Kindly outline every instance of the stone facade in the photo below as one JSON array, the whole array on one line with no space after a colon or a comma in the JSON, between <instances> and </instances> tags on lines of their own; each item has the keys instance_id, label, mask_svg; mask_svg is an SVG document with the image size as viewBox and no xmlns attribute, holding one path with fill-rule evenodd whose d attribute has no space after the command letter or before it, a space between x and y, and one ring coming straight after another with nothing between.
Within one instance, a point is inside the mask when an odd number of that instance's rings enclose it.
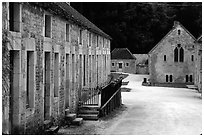
<instances>
[{"instance_id":1,"label":"stone facade","mask_svg":"<svg viewBox=\"0 0 204 137\"><path fill-rule=\"evenodd\" d=\"M202 93L202 36L200 36L195 42L197 46L196 47L196 52L195 57L196 55L195 68L195 85L198 89L198 91Z\"/></svg>"},{"instance_id":2,"label":"stone facade","mask_svg":"<svg viewBox=\"0 0 204 137\"><path fill-rule=\"evenodd\" d=\"M135 74L136 72L136 59L130 51L126 48L118 48L114 49L111 53L111 71L116 72L120 72L131 73Z\"/></svg>"},{"instance_id":3,"label":"stone facade","mask_svg":"<svg viewBox=\"0 0 204 137\"><path fill-rule=\"evenodd\" d=\"M150 80L153 85L156 84L180 84L178 85L187 84L192 84L194 83L195 59L196 46L194 42L195 40L194 36L183 27L179 22L175 21L172 30L154 47L149 53L149 64Z\"/></svg>"},{"instance_id":4,"label":"stone facade","mask_svg":"<svg viewBox=\"0 0 204 137\"><path fill-rule=\"evenodd\" d=\"M136 60L136 74L149 74L148 65L148 55L146 54L132 54L135 56Z\"/></svg>"},{"instance_id":5,"label":"stone facade","mask_svg":"<svg viewBox=\"0 0 204 137\"><path fill-rule=\"evenodd\" d=\"M4 2L2 5L2 10L3 14L2 19L2 29L7 33L8 43L2 46L8 46L10 56L10 60L11 73L7 76L8 82L9 90L2 92L2 132L6 134L32 134L38 132L40 127L42 127L44 120L49 119L59 120L64 118L65 109L69 109L72 112L76 112L80 98L80 91L84 89L103 86L106 82L110 73L110 37L81 15L76 11L67 3L60 3L61 7L56 3L12 3ZM11 28L13 21L14 29ZM13 5L14 9L10 9ZM60 8L64 6L64 9Z\"/></svg>"}]
</instances>

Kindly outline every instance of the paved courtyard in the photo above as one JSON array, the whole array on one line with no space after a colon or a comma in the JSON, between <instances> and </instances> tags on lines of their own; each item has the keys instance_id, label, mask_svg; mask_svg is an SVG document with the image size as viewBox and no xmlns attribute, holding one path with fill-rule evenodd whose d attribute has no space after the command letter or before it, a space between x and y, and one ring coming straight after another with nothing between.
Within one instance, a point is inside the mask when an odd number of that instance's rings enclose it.
<instances>
[{"instance_id":1,"label":"paved courtyard","mask_svg":"<svg viewBox=\"0 0 204 137\"><path fill-rule=\"evenodd\" d=\"M146 87L141 85L143 77L149 77L146 75L137 75L131 74L122 81L129 81L128 85L123 85L122 88L127 88L129 92L122 92L122 98L123 106L120 110L116 110L111 118L98 120L99 121L84 121L81 127L69 129L69 133L66 129L63 130L63 134L73 134L77 131L79 132L76 134L96 134L111 135L115 134L122 135L158 135L162 134L167 135L199 135L202 131L202 101L200 97L201 95L195 90L184 88L178 88L156 87Z\"/></svg>"}]
</instances>

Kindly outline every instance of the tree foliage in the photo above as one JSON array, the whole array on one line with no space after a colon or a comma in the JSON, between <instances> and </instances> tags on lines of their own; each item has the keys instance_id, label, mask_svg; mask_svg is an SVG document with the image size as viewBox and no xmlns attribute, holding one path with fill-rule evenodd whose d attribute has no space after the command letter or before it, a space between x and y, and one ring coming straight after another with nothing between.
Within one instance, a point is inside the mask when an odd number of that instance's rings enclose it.
<instances>
[{"instance_id":1,"label":"tree foliage","mask_svg":"<svg viewBox=\"0 0 204 137\"><path fill-rule=\"evenodd\" d=\"M110 35L113 39L111 43L111 50L117 47L125 47L129 48L132 53L146 53L154 47L157 42L170 31L172 27L175 20L180 22L196 37L201 36L202 24L202 3L190 2L169 3L139 2L128 3L124 2L118 2L110 3L112 2L105 3L95 2L97 3L88 2L90 3L74 2L76 3L71 3L71 5L106 33Z\"/></svg>"}]
</instances>

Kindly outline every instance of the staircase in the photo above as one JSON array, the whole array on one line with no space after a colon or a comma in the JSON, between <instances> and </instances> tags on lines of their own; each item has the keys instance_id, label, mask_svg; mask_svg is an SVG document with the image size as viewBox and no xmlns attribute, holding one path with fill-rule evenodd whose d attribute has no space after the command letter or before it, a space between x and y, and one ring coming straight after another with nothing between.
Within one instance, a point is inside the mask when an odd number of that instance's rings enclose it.
<instances>
[{"instance_id":1,"label":"staircase","mask_svg":"<svg viewBox=\"0 0 204 137\"><path fill-rule=\"evenodd\" d=\"M71 125L80 126L83 122L83 118L77 117L78 116L74 113L70 113L68 108L67 110L66 108L65 113L65 117L66 125L70 126ZM57 134L57 133L59 130L60 126L58 124L57 126L53 125L54 124L50 121L52 120L45 120L44 123L44 131L46 135L50 135Z\"/></svg>"},{"instance_id":2,"label":"staircase","mask_svg":"<svg viewBox=\"0 0 204 137\"><path fill-rule=\"evenodd\" d=\"M97 105L83 105L85 106L80 106L79 109L78 116L84 119L85 120L98 120L99 116L99 106Z\"/></svg>"},{"instance_id":3,"label":"staircase","mask_svg":"<svg viewBox=\"0 0 204 137\"><path fill-rule=\"evenodd\" d=\"M83 118L79 117L76 117L78 116L74 113L69 113L69 111L67 108L65 111L65 117L66 115L65 120L67 121L68 125L75 125L80 126L83 122Z\"/></svg>"}]
</instances>

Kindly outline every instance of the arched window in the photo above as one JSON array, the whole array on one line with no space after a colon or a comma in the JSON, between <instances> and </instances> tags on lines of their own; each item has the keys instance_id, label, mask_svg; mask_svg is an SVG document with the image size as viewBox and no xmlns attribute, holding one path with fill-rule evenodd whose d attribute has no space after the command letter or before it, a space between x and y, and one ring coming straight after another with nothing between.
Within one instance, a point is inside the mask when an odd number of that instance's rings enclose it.
<instances>
[{"instance_id":1,"label":"arched window","mask_svg":"<svg viewBox=\"0 0 204 137\"><path fill-rule=\"evenodd\" d=\"M179 52L180 56L179 58L181 59L178 61L183 62L184 60L184 51L182 47L180 49L180 54Z\"/></svg>"},{"instance_id":2,"label":"arched window","mask_svg":"<svg viewBox=\"0 0 204 137\"><path fill-rule=\"evenodd\" d=\"M174 50L174 62L178 62L178 49L177 46Z\"/></svg>"}]
</instances>

